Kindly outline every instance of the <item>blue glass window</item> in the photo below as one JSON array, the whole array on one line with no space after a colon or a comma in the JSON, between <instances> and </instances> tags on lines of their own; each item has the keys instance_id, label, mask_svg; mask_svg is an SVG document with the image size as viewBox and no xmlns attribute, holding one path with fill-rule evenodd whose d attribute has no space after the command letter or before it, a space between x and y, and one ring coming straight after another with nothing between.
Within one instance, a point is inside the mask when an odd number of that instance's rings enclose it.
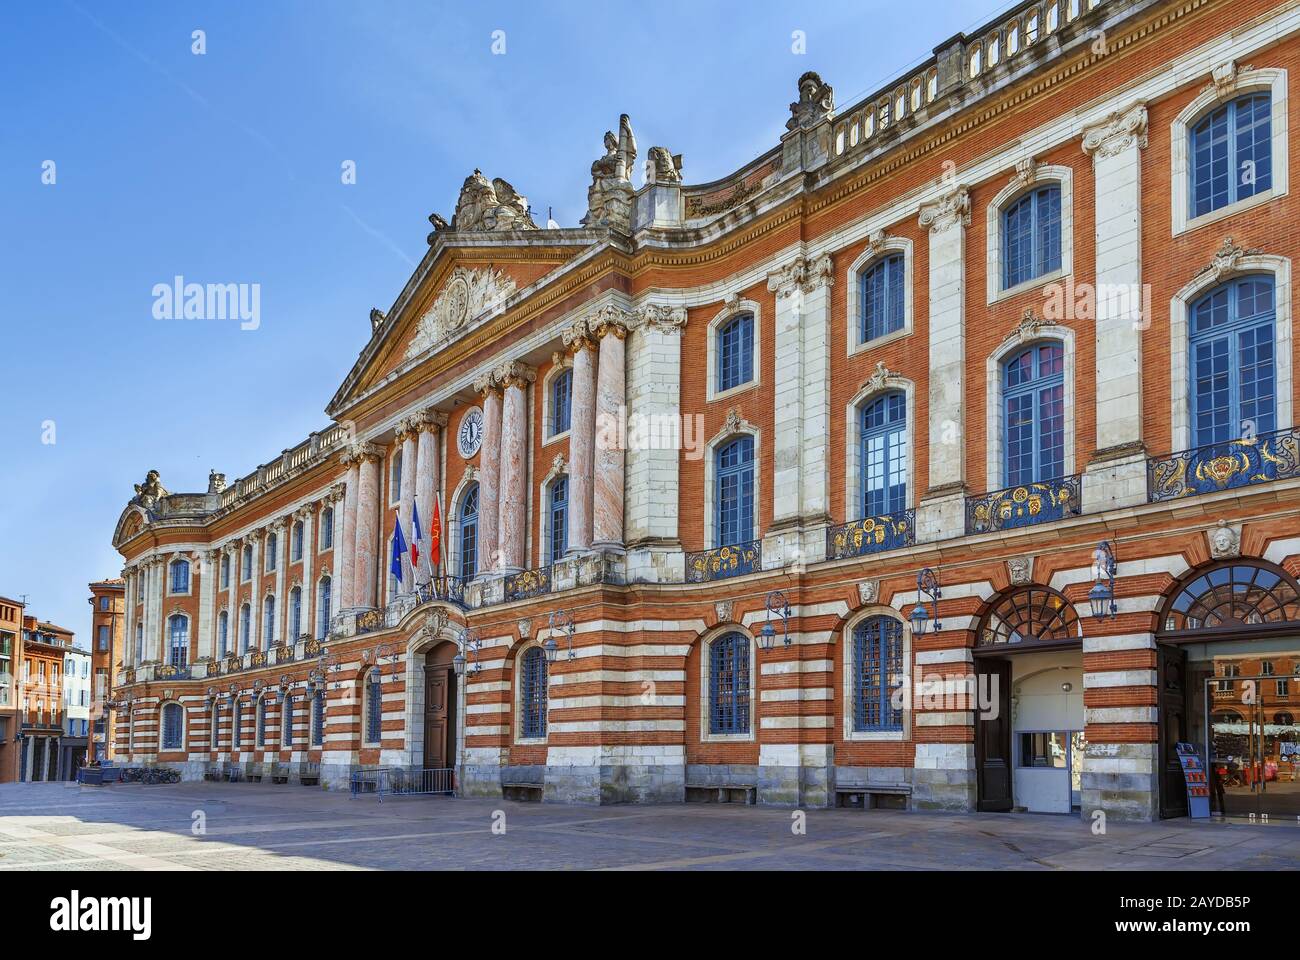
<instances>
[{"instance_id":1,"label":"blue glass window","mask_svg":"<svg viewBox=\"0 0 1300 960\"><path fill-rule=\"evenodd\" d=\"M573 370L566 370L555 375L551 381L551 428L550 432L552 436L560 435L568 431L571 425L571 407L573 380Z\"/></svg>"},{"instance_id":2,"label":"blue glass window","mask_svg":"<svg viewBox=\"0 0 1300 960\"><path fill-rule=\"evenodd\" d=\"M736 631L717 638L709 645L709 706L710 732L714 734L747 734L750 729L750 648L748 638Z\"/></svg>"},{"instance_id":3,"label":"blue glass window","mask_svg":"<svg viewBox=\"0 0 1300 960\"><path fill-rule=\"evenodd\" d=\"M1191 312L1191 371L1192 417L1196 447L1268 433L1276 429L1274 332L1275 310L1273 278L1266 276L1250 276L1218 286L1195 303Z\"/></svg>"},{"instance_id":4,"label":"blue glass window","mask_svg":"<svg viewBox=\"0 0 1300 960\"><path fill-rule=\"evenodd\" d=\"M883 259L871 266L860 275L860 297L861 303L860 338L863 343L902 329L905 321L904 310L904 259L902 254L894 254Z\"/></svg>"},{"instance_id":5,"label":"blue glass window","mask_svg":"<svg viewBox=\"0 0 1300 960\"><path fill-rule=\"evenodd\" d=\"M748 313L738 315L725 324L717 333L717 391L721 392L749 382L753 379L753 315Z\"/></svg>"},{"instance_id":6,"label":"blue glass window","mask_svg":"<svg viewBox=\"0 0 1300 960\"><path fill-rule=\"evenodd\" d=\"M219 614L218 623L218 645L219 657L223 658L229 653L229 615L227 611L223 611Z\"/></svg>"},{"instance_id":7,"label":"blue glass window","mask_svg":"<svg viewBox=\"0 0 1300 960\"><path fill-rule=\"evenodd\" d=\"M873 401L862 409L860 448L862 476L862 517L870 517L896 514L906 509L906 401L903 393L890 393Z\"/></svg>"},{"instance_id":8,"label":"blue glass window","mask_svg":"<svg viewBox=\"0 0 1300 960\"><path fill-rule=\"evenodd\" d=\"M223 589L228 588L230 575L230 558L228 554L223 554L220 563L220 585Z\"/></svg>"},{"instance_id":9,"label":"blue glass window","mask_svg":"<svg viewBox=\"0 0 1300 960\"><path fill-rule=\"evenodd\" d=\"M189 622L188 618L180 614L174 614L169 619L169 654L168 661L171 666L183 667L187 664L188 648L188 632Z\"/></svg>"},{"instance_id":10,"label":"blue glass window","mask_svg":"<svg viewBox=\"0 0 1300 960\"><path fill-rule=\"evenodd\" d=\"M754 536L754 438L746 434L725 444L716 452L715 539L715 546L726 546L750 541Z\"/></svg>"},{"instance_id":11,"label":"blue glass window","mask_svg":"<svg viewBox=\"0 0 1300 960\"><path fill-rule=\"evenodd\" d=\"M240 647L241 653L246 651L250 648L251 640L251 609L248 604L244 604L241 608L240 613Z\"/></svg>"},{"instance_id":12,"label":"blue glass window","mask_svg":"<svg viewBox=\"0 0 1300 960\"><path fill-rule=\"evenodd\" d=\"M479 488L476 483L465 494L462 500L460 515L460 574L462 579L466 581L473 579L477 572L477 532L479 497Z\"/></svg>"},{"instance_id":13,"label":"blue glass window","mask_svg":"<svg viewBox=\"0 0 1300 960\"><path fill-rule=\"evenodd\" d=\"M550 500L548 540L549 561L553 563L563 558L567 548L567 477L559 477L551 484L549 496Z\"/></svg>"},{"instance_id":14,"label":"blue glass window","mask_svg":"<svg viewBox=\"0 0 1300 960\"><path fill-rule=\"evenodd\" d=\"M902 708L892 702L892 694L897 684L904 681L902 623L891 617L880 616L867 619L855 627L853 633L853 651L854 730L859 732L874 731L898 731L902 729Z\"/></svg>"},{"instance_id":15,"label":"blue glass window","mask_svg":"<svg viewBox=\"0 0 1300 960\"><path fill-rule=\"evenodd\" d=\"M334 509L330 507L322 511L321 518L320 543L320 550L331 549L333 545L334 525Z\"/></svg>"},{"instance_id":16,"label":"blue glass window","mask_svg":"<svg viewBox=\"0 0 1300 960\"><path fill-rule=\"evenodd\" d=\"M183 748L183 709L179 703L168 703L163 706L163 717L162 748L169 750L178 750Z\"/></svg>"},{"instance_id":17,"label":"blue glass window","mask_svg":"<svg viewBox=\"0 0 1300 960\"><path fill-rule=\"evenodd\" d=\"M302 559L303 551L304 525L299 521L294 523L291 532L291 561L298 561Z\"/></svg>"},{"instance_id":18,"label":"blue glass window","mask_svg":"<svg viewBox=\"0 0 1300 960\"><path fill-rule=\"evenodd\" d=\"M265 649L269 650L272 644L274 635L275 609L275 597L269 594L264 600L263 609L263 644Z\"/></svg>"},{"instance_id":19,"label":"blue glass window","mask_svg":"<svg viewBox=\"0 0 1300 960\"><path fill-rule=\"evenodd\" d=\"M293 695L286 693L283 702L281 714L281 723L282 745L291 746L293 742Z\"/></svg>"},{"instance_id":20,"label":"blue glass window","mask_svg":"<svg viewBox=\"0 0 1300 960\"><path fill-rule=\"evenodd\" d=\"M301 633L302 619L302 590L296 586L290 593L290 620L288 642L295 642Z\"/></svg>"},{"instance_id":21,"label":"blue glass window","mask_svg":"<svg viewBox=\"0 0 1300 960\"><path fill-rule=\"evenodd\" d=\"M332 582L330 577L326 576L321 579L319 586L319 601L318 605L319 615L316 631L317 639L325 639L328 633L330 621L332 614Z\"/></svg>"},{"instance_id":22,"label":"blue glass window","mask_svg":"<svg viewBox=\"0 0 1300 960\"><path fill-rule=\"evenodd\" d=\"M382 678L379 669L372 669L368 675L367 686L366 739L367 743L379 743L381 738L382 706Z\"/></svg>"},{"instance_id":23,"label":"blue glass window","mask_svg":"<svg viewBox=\"0 0 1300 960\"><path fill-rule=\"evenodd\" d=\"M243 549L241 560L241 579L245 581L251 579L252 563L252 545L246 545Z\"/></svg>"},{"instance_id":24,"label":"blue glass window","mask_svg":"<svg viewBox=\"0 0 1300 960\"><path fill-rule=\"evenodd\" d=\"M323 745L323 735L325 720L325 696L323 691L318 689L313 693L312 710L312 744L318 746Z\"/></svg>"},{"instance_id":25,"label":"blue glass window","mask_svg":"<svg viewBox=\"0 0 1300 960\"><path fill-rule=\"evenodd\" d=\"M190 565L186 560L175 560L170 564L171 582L171 593L189 593Z\"/></svg>"},{"instance_id":26,"label":"blue glass window","mask_svg":"<svg viewBox=\"0 0 1300 960\"><path fill-rule=\"evenodd\" d=\"M269 698L264 695L258 702L257 706L256 725L256 745L259 747L264 747L266 742L266 732L268 712L268 706Z\"/></svg>"},{"instance_id":27,"label":"blue glass window","mask_svg":"<svg viewBox=\"0 0 1300 960\"><path fill-rule=\"evenodd\" d=\"M1214 110L1201 119L1191 130L1189 148L1191 163L1190 187L1192 216L1199 216L1271 188L1271 98L1268 93L1242 96Z\"/></svg>"},{"instance_id":28,"label":"blue glass window","mask_svg":"<svg viewBox=\"0 0 1300 960\"><path fill-rule=\"evenodd\" d=\"M1008 207L1003 214L1003 255L1004 267L1003 286L1008 289L1060 269L1062 264L1061 235L1061 190L1059 184L1033 189Z\"/></svg>"},{"instance_id":29,"label":"blue glass window","mask_svg":"<svg viewBox=\"0 0 1300 960\"><path fill-rule=\"evenodd\" d=\"M520 706L521 718L521 737L530 739L546 737L547 726L548 665L541 647L535 646L523 653L521 668Z\"/></svg>"},{"instance_id":30,"label":"blue glass window","mask_svg":"<svg viewBox=\"0 0 1300 960\"><path fill-rule=\"evenodd\" d=\"M1003 364L1005 469L1004 485L1010 487L1056 479L1064 473L1063 347L1058 343L1047 343L1030 347Z\"/></svg>"}]
</instances>

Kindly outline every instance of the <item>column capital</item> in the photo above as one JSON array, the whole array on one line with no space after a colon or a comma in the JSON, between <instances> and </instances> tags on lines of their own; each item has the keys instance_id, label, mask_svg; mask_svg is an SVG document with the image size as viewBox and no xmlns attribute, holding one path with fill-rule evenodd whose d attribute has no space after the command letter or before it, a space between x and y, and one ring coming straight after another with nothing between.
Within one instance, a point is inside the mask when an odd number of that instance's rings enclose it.
<instances>
[{"instance_id":1,"label":"column capital","mask_svg":"<svg viewBox=\"0 0 1300 960\"><path fill-rule=\"evenodd\" d=\"M1099 123L1084 129L1082 149L1095 160L1113 157L1133 146L1141 149L1147 146L1147 125L1148 119L1145 101L1140 101L1126 110L1115 110Z\"/></svg>"},{"instance_id":2,"label":"column capital","mask_svg":"<svg viewBox=\"0 0 1300 960\"><path fill-rule=\"evenodd\" d=\"M681 334L688 322L687 311L685 307L659 303L650 303L639 306L634 315L634 329L644 329L666 334Z\"/></svg>"},{"instance_id":3,"label":"column capital","mask_svg":"<svg viewBox=\"0 0 1300 960\"><path fill-rule=\"evenodd\" d=\"M293 512L292 516L294 520L305 520L311 518L315 511L316 507L315 500L303 505Z\"/></svg>"},{"instance_id":4,"label":"column capital","mask_svg":"<svg viewBox=\"0 0 1300 960\"><path fill-rule=\"evenodd\" d=\"M621 340L625 337L632 324L632 315L622 308L611 303L606 303L587 318L587 326L598 341L612 334Z\"/></svg>"},{"instance_id":5,"label":"column capital","mask_svg":"<svg viewBox=\"0 0 1300 960\"><path fill-rule=\"evenodd\" d=\"M806 294L812 293L823 286L830 286L833 282L833 262L829 254L810 259L800 253L789 263L768 274L767 279L767 289L777 294L778 299L786 298L798 290Z\"/></svg>"},{"instance_id":6,"label":"column capital","mask_svg":"<svg viewBox=\"0 0 1300 960\"><path fill-rule=\"evenodd\" d=\"M325 499L326 503L334 504L342 501L346 495L346 484L342 481L331 486L329 491Z\"/></svg>"},{"instance_id":7,"label":"column capital","mask_svg":"<svg viewBox=\"0 0 1300 960\"><path fill-rule=\"evenodd\" d=\"M473 387L474 391L484 397L493 392L500 394L503 386L499 380L496 370L489 370L477 376L473 382Z\"/></svg>"},{"instance_id":8,"label":"column capital","mask_svg":"<svg viewBox=\"0 0 1300 960\"><path fill-rule=\"evenodd\" d=\"M970 225L970 203L969 192L965 186L955 185L935 201L921 207L918 220L920 226L934 233L942 232L954 226L966 227Z\"/></svg>"},{"instance_id":9,"label":"column capital","mask_svg":"<svg viewBox=\"0 0 1300 960\"><path fill-rule=\"evenodd\" d=\"M525 388L536 380L536 370L520 361L510 361L495 369L494 376L500 384L502 388L513 387Z\"/></svg>"},{"instance_id":10,"label":"column capital","mask_svg":"<svg viewBox=\"0 0 1300 960\"><path fill-rule=\"evenodd\" d=\"M416 415L418 419L418 429L426 431L445 428L449 420L449 413L433 408L429 408Z\"/></svg>"},{"instance_id":11,"label":"column capital","mask_svg":"<svg viewBox=\"0 0 1300 960\"><path fill-rule=\"evenodd\" d=\"M595 350L594 333L587 318L580 318L561 332L561 341L566 351L571 355L575 355L583 349Z\"/></svg>"},{"instance_id":12,"label":"column capital","mask_svg":"<svg viewBox=\"0 0 1300 960\"><path fill-rule=\"evenodd\" d=\"M343 462L347 464L380 460L380 450L374 445L365 441L356 441L348 445L343 454Z\"/></svg>"}]
</instances>

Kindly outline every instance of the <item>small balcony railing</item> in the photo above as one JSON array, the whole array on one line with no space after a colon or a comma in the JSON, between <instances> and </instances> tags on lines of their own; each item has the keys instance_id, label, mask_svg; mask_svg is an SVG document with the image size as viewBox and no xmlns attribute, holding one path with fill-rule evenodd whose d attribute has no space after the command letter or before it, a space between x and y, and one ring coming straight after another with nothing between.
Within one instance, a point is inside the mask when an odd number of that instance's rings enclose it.
<instances>
[{"instance_id":1,"label":"small balcony railing","mask_svg":"<svg viewBox=\"0 0 1300 960\"><path fill-rule=\"evenodd\" d=\"M1208 445L1161 457L1147 459L1148 502L1160 502L1300 476L1300 427Z\"/></svg>"},{"instance_id":2,"label":"small balcony railing","mask_svg":"<svg viewBox=\"0 0 1300 960\"><path fill-rule=\"evenodd\" d=\"M914 511L908 510L895 514L869 517L829 528L827 532L827 559L836 560L889 550L915 543Z\"/></svg>"},{"instance_id":3,"label":"small balcony railing","mask_svg":"<svg viewBox=\"0 0 1300 960\"><path fill-rule=\"evenodd\" d=\"M987 493L978 497L966 497L966 530L968 534L987 533L1003 529L1027 526L1059 520L1080 513L1081 479L1078 474L1051 480L1021 485Z\"/></svg>"},{"instance_id":4,"label":"small balcony railing","mask_svg":"<svg viewBox=\"0 0 1300 960\"><path fill-rule=\"evenodd\" d=\"M188 664L179 664L167 663L159 666L157 675L160 680L177 680L190 679L192 674L192 667Z\"/></svg>"},{"instance_id":5,"label":"small balcony railing","mask_svg":"<svg viewBox=\"0 0 1300 960\"><path fill-rule=\"evenodd\" d=\"M762 570L762 544L760 539L703 551L687 553L685 557L685 582L698 583L731 578Z\"/></svg>"},{"instance_id":6,"label":"small balcony railing","mask_svg":"<svg viewBox=\"0 0 1300 960\"><path fill-rule=\"evenodd\" d=\"M425 583L418 584L416 591L420 603L429 602L435 600L449 603L465 608L464 581L459 577L449 575L433 578Z\"/></svg>"},{"instance_id":7,"label":"small balcony railing","mask_svg":"<svg viewBox=\"0 0 1300 960\"><path fill-rule=\"evenodd\" d=\"M540 568L524 570L518 573L507 576L504 581L504 600L508 602L526 599L549 593L552 589L553 577L552 567L548 565Z\"/></svg>"}]
</instances>

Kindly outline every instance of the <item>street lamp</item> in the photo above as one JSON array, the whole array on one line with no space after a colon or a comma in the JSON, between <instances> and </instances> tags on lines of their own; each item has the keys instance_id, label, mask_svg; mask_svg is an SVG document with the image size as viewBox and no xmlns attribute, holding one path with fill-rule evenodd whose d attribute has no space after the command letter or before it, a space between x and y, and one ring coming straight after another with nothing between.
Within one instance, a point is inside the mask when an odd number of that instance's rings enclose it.
<instances>
[{"instance_id":1,"label":"street lamp","mask_svg":"<svg viewBox=\"0 0 1300 960\"><path fill-rule=\"evenodd\" d=\"M762 651L767 652L773 648L776 636L776 632L772 619L774 613L781 618L784 644L787 648L791 642L789 635L788 627L791 610L787 599L784 593L775 590L766 595L765 602L767 618L759 632L759 644Z\"/></svg>"},{"instance_id":2,"label":"street lamp","mask_svg":"<svg viewBox=\"0 0 1300 960\"><path fill-rule=\"evenodd\" d=\"M576 656L573 646L573 640L575 629L574 621L571 612L565 609L557 609L550 614L549 623L551 634L544 646L545 655L548 663L555 663L558 656L558 645L555 638L555 633L560 630L567 635L568 647L567 659L573 660Z\"/></svg>"},{"instance_id":3,"label":"street lamp","mask_svg":"<svg viewBox=\"0 0 1300 960\"><path fill-rule=\"evenodd\" d=\"M934 628L936 632L942 630L942 624L939 619L938 602L941 597L941 590L934 571L927 566L919 572L917 578L918 599L910 614L913 633L919 636L925 634L929 628L930 614L925 605L925 597L929 598L933 610Z\"/></svg>"},{"instance_id":4,"label":"street lamp","mask_svg":"<svg viewBox=\"0 0 1300 960\"><path fill-rule=\"evenodd\" d=\"M460 636L456 638L458 650L452 661L453 671L457 677L463 677L466 667L465 649L469 649L472 659L473 666L472 671L475 675L481 671L481 664L478 658L478 652L481 646L481 642L476 632L464 627Z\"/></svg>"},{"instance_id":5,"label":"street lamp","mask_svg":"<svg viewBox=\"0 0 1300 960\"><path fill-rule=\"evenodd\" d=\"M1095 582L1089 593L1089 598L1092 616L1099 620L1114 618L1118 611L1114 596L1114 580L1117 566L1112 543L1105 541L1100 541L1093 554L1093 565Z\"/></svg>"}]
</instances>

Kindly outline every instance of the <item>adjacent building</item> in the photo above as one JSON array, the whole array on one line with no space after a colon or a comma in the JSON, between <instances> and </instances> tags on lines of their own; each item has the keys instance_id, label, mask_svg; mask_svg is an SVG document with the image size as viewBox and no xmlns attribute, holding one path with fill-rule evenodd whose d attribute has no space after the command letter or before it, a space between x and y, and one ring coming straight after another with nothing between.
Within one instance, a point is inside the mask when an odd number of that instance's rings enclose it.
<instances>
[{"instance_id":1,"label":"adjacent building","mask_svg":"<svg viewBox=\"0 0 1300 960\"><path fill-rule=\"evenodd\" d=\"M25 614L23 618L22 674L19 680L19 706L20 726L16 732L20 753L20 780L33 782L69 779L69 757L64 750L66 708L64 702L64 668L74 640L73 631Z\"/></svg>"},{"instance_id":2,"label":"adjacent building","mask_svg":"<svg viewBox=\"0 0 1300 960\"><path fill-rule=\"evenodd\" d=\"M23 614L24 602L0 596L0 783L17 781L21 779L21 752L18 732L22 722L19 711L20 695L18 683L22 660Z\"/></svg>"},{"instance_id":3,"label":"adjacent building","mask_svg":"<svg viewBox=\"0 0 1300 960\"><path fill-rule=\"evenodd\" d=\"M1300 207L1289 189L1291 67L1300 67L1300 5L1276 0L1032 0L973 31L943 40L923 63L858 102L839 104L827 78L802 75L779 142L723 179L691 185L681 157L657 144L641 155L626 115L591 166L587 215L579 227L539 229L514 186L476 171L464 181L452 220L434 214L428 252L389 308L372 310L356 363L325 408L332 422L233 483L214 471L204 491L172 494L151 470L121 515L112 541L125 560L125 641L113 691L118 751L134 762L172 764L195 780L212 768L319 774L331 786L365 766L441 771L461 794L596 803L732 799L809 806L903 803L918 808L1051 811L1148 819L1187 812L1176 743L1192 741L1207 759L1225 815L1300 814L1300 792L1250 788L1291 782L1299 735L1290 698L1300 675L1300 470L1292 275ZM441 533L435 571L391 563L395 524L411 539L415 515Z\"/></svg>"},{"instance_id":4,"label":"adjacent building","mask_svg":"<svg viewBox=\"0 0 1300 960\"><path fill-rule=\"evenodd\" d=\"M92 611L91 634L91 673L88 758L101 761L114 758L112 737L113 723L110 702L113 692L112 684L115 671L121 668L124 617L125 585L121 577L89 583L90 595L88 599Z\"/></svg>"}]
</instances>

